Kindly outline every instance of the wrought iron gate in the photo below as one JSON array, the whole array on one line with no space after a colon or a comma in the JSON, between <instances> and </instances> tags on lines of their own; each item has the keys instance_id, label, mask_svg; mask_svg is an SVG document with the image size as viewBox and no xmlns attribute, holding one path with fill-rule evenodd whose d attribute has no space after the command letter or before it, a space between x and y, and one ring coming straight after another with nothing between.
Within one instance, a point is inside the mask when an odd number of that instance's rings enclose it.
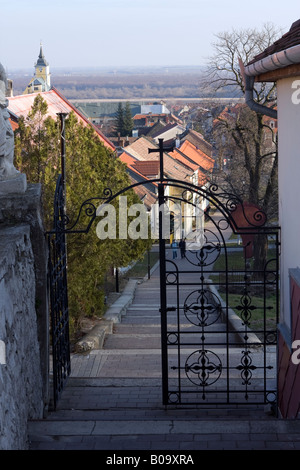
<instances>
[{"instance_id":1,"label":"wrought iron gate","mask_svg":"<svg viewBox=\"0 0 300 470\"><path fill-rule=\"evenodd\" d=\"M55 407L69 375L71 371L69 329L68 293L67 286L67 258L65 224L65 216L63 186L62 176L60 174L57 183L54 200L54 212L53 229L47 234L48 238L49 258L48 268L49 278L51 334L53 381L53 406Z\"/></svg>"},{"instance_id":2,"label":"wrought iron gate","mask_svg":"<svg viewBox=\"0 0 300 470\"><path fill-rule=\"evenodd\" d=\"M163 211L159 210L160 286L162 365L162 388L164 405L201 405L241 403L254 404L265 403L276 404L276 350L279 301L279 227L268 226L265 215L258 208L245 204L234 195L226 193L214 184L205 187L164 177L163 154L166 150L160 138L158 150L148 150L160 153L160 177L147 182L157 184L159 208L167 206L174 225L179 222L180 234L178 238L182 238L182 224L190 218L188 226L191 236L187 241L185 254L182 260L178 249L175 259L165 234ZM129 190L146 183L142 181L131 185L114 194L110 188L105 189L102 197L88 199L81 206L76 221L71 224L65 212L63 179L59 176L55 194L53 229L47 233L49 245L49 269L53 363L54 407L70 373L69 315L68 307L66 234L79 233L88 233L97 214L97 205L108 203ZM170 211L172 204L187 205L190 210L176 218ZM230 231L242 241L232 247L227 236ZM83 227L79 224L83 214L87 223Z\"/></svg>"},{"instance_id":3,"label":"wrought iron gate","mask_svg":"<svg viewBox=\"0 0 300 470\"><path fill-rule=\"evenodd\" d=\"M200 203L209 210L202 213L202 225L198 231L194 229L182 259L179 248L173 250L160 235L160 273L161 295L162 347L163 402L166 405L255 404L267 404L276 405L276 348L277 338L276 327L278 320L279 298L279 228L266 226L266 216L255 206L244 204L233 195L222 192L213 184L205 190L165 180L160 189L161 203L178 202L195 206ZM165 196L167 186L174 188L176 196ZM230 233L238 238L232 245L228 238ZM261 259L254 259L254 255L259 252L259 247ZM177 250L177 258L172 256Z\"/></svg>"}]
</instances>

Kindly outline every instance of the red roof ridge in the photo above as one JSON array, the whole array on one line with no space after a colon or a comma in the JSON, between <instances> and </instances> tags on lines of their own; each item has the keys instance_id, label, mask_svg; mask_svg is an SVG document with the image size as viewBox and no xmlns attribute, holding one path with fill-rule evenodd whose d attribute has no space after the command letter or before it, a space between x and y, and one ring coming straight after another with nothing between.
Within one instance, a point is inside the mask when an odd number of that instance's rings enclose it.
<instances>
[{"instance_id":1,"label":"red roof ridge","mask_svg":"<svg viewBox=\"0 0 300 470\"><path fill-rule=\"evenodd\" d=\"M39 95L45 98L49 107L53 104L53 111L48 113L53 117L56 112L56 115L58 111L63 112L68 112L73 111L79 120L86 125L91 127L96 133L99 138L102 142L104 146L108 148L112 151L115 151L116 149L113 143L93 124L74 106L53 86L50 90L43 92L38 92L36 93L19 95L7 98L9 102L8 109L10 112L10 103L12 106L12 111L19 117L24 114L28 113L28 109L29 105L32 106L31 102ZM15 110L16 107L18 111ZM27 103L27 107L25 106Z\"/></svg>"},{"instance_id":2,"label":"red roof ridge","mask_svg":"<svg viewBox=\"0 0 300 470\"><path fill-rule=\"evenodd\" d=\"M106 143L110 146L112 150L115 150L115 147L113 143L91 122L87 119L81 111L80 111L71 103L54 87L52 87L50 91L54 91L57 95L69 105L75 113L80 115L82 119L94 129L97 134L101 136L101 138L105 140Z\"/></svg>"}]
</instances>

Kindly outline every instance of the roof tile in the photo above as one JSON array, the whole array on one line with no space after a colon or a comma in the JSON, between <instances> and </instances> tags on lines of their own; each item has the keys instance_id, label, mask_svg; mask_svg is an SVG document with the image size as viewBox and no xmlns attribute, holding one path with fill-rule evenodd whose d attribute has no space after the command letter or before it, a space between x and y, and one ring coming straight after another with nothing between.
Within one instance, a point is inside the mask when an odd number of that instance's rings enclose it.
<instances>
[{"instance_id":1,"label":"roof tile","mask_svg":"<svg viewBox=\"0 0 300 470\"><path fill-rule=\"evenodd\" d=\"M254 57L255 58L246 65L250 65L260 60L273 54L287 49L300 44L300 19L293 23L289 31L267 48L261 53Z\"/></svg>"},{"instance_id":2,"label":"roof tile","mask_svg":"<svg viewBox=\"0 0 300 470\"><path fill-rule=\"evenodd\" d=\"M180 147L180 151L183 153L192 160L205 170L209 171L213 171L215 160L211 157L210 157L203 152L190 142L186 139L183 144Z\"/></svg>"},{"instance_id":3,"label":"roof tile","mask_svg":"<svg viewBox=\"0 0 300 470\"><path fill-rule=\"evenodd\" d=\"M135 161L133 164L134 168L136 168L139 172L148 177L156 177L159 173L159 162L158 160L154 161L149 160L151 161Z\"/></svg>"}]
</instances>

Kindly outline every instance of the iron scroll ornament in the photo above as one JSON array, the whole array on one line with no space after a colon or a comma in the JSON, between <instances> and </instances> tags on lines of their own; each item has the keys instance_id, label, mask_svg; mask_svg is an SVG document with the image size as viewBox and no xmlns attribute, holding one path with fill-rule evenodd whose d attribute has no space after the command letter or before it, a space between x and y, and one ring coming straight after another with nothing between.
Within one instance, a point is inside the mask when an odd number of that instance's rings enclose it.
<instances>
[{"instance_id":1,"label":"iron scroll ornament","mask_svg":"<svg viewBox=\"0 0 300 470\"><path fill-rule=\"evenodd\" d=\"M221 316L222 310L221 304L219 299L216 295L209 291L205 289L199 289L195 290L188 295L184 301L183 310L185 316L189 322L199 327L206 327L211 325L217 322Z\"/></svg>"},{"instance_id":2,"label":"iron scroll ornament","mask_svg":"<svg viewBox=\"0 0 300 470\"><path fill-rule=\"evenodd\" d=\"M70 233L88 233L96 217L99 206L109 203L126 192L137 187L153 183L157 184L160 183L165 187L169 186L183 190L183 194L189 191L202 197L219 209L224 218L234 231L243 231L246 227L239 227L233 215L239 206L244 218L248 225L249 230L264 226L267 219L265 213L259 209L249 217L245 206L242 200L235 195L219 189L218 185L214 183L210 184L207 189L198 186L191 183L169 178L165 178L161 180L157 178L139 182L130 185L114 193L111 188L105 188L102 195L98 197L93 197L86 200L80 206L77 216L73 223L69 214L63 211L63 192L62 175L58 175L54 200L54 223L52 229L46 232L48 234L61 232ZM183 201L190 203L189 197L184 196ZM81 219L85 219L85 225L80 225Z\"/></svg>"}]
</instances>

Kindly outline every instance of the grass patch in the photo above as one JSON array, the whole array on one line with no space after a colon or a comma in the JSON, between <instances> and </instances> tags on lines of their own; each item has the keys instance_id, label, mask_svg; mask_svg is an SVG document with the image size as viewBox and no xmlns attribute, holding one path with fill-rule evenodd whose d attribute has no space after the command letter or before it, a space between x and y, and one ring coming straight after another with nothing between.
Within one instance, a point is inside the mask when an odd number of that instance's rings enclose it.
<instances>
[{"instance_id":1,"label":"grass patch","mask_svg":"<svg viewBox=\"0 0 300 470\"><path fill-rule=\"evenodd\" d=\"M210 278L217 287L220 294L224 301L226 297L225 289L227 288L228 296L228 306L243 320L241 312L242 301L245 285L245 273L249 278L248 290L251 301L250 306L255 306L255 309L250 309L250 328L255 331L272 330L276 329L277 316L277 298L275 290L276 284L271 282L266 284L265 292L261 274L251 270L253 266L253 259L248 260L248 267L245 271L245 261L242 250L228 253L226 267L226 259L224 254L220 255L214 264L213 271ZM275 250L270 249L268 255L269 260L274 259L275 255ZM268 263L268 270L275 270L275 263ZM226 288L226 268L227 272L228 285Z\"/></svg>"},{"instance_id":2,"label":"grass patch","mask_svg":"<svg viewBox=\"0 0 300 470\"><path fill-rule=\"evenodd\" d=\"M128 271L124 274L124 277L128 278L143 277L147 275L148 271L148 264L150 268L151 269L159 259L159 252L154 252L154 251L149 253L149 263L148 260L148 253L146 252L141 260L138 260L136 264Z\"/></svg>"},{"instance_id":3,"label":"grass patch","mask_svg":"<svg viewBox=\"0 0 300 470\"><path fill-rule=\"evenodd\" d=\"M255 295L250 295L251 301L250 305L257 307L253 310L251 310L251 316L249 321L251 330L256 330L261 331L265 329L268 330L272 330L276 328L276 321L277 323L276 315L276 293L267 293L265 301L266 305L265 315L264 312L264 300L263 296ZM229 293L228 298L229 307L242 319L241 311L237 308L240 304L241 306L242 295L235 294Z\"/></svg>"}]
</instances>

